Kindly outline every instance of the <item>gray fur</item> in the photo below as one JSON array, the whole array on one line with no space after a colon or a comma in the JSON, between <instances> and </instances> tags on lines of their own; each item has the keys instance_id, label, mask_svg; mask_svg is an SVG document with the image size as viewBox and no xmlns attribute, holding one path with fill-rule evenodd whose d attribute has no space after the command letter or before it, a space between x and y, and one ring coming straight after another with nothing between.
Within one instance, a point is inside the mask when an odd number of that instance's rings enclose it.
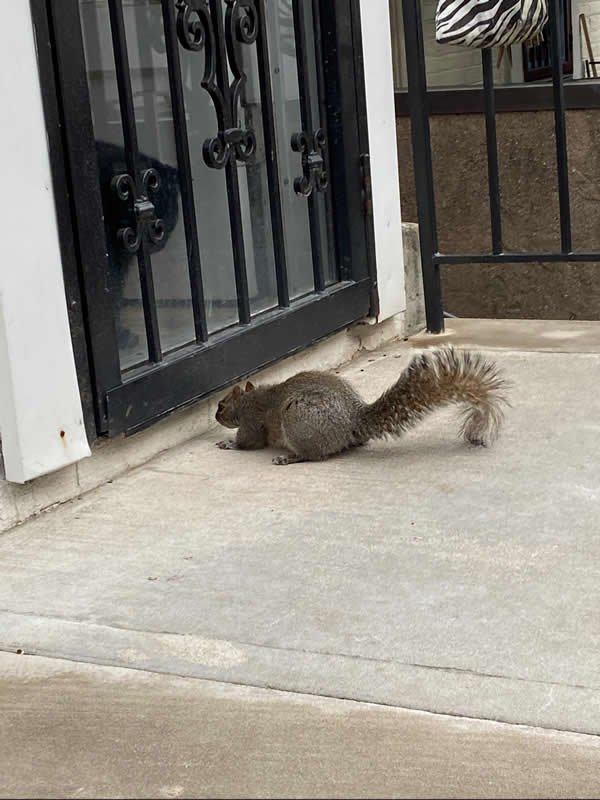
<instances>
[{"instance_id":1,"label":"gray fur","mask_svg":"<svg viewBox=\"0 0 600 800\"><path fill-rule=\"evenodd\" d=\"M345 450L362 445L371 439L400 435L433 410L454 403L465 404L461 432L468 442L479 445L489 445L497 437L503 414L505 384L495 365L477 354L447 348L425 353L414 358L394 385L372 404L366 404L346 381L330 373L302 372L280 384L256 388L249 381L245 388L236 387L220 402L216 417L225 427L238 428L235 441L221 442L217 445L224 449L257 449L272 447L285 449L289 455L274 458L273 463L280 465L306 461L320 461Z\"/></svg>"}]
</instances>

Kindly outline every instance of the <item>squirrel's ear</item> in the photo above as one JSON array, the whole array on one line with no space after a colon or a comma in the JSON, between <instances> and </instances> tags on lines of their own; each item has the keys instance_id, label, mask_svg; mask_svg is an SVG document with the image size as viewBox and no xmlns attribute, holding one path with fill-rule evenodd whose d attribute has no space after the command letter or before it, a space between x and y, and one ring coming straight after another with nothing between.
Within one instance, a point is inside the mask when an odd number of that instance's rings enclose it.
<instances>
[{"instance_id":1,"label":"squirrel's ear","mask_svg":"<svg viewBox=\"0 0 600 800\"><path fill-rule=\"evenodd\" d=\"M233 389L232 392L232 396L234 400L238 400L241 397L242 393L241 387L236 385Z\"/></svg>"},{"instance_id":2,"label":"squirrel's ear","mask_svg":"<svg viewBox=\"0 0 600 800\"><path fill-rule=\"evenodd\" d=\"M245 392L249 392L254 390L255 388L254 384L250 381L247 381L245 388Z\"/></svg>"}]
</instances>

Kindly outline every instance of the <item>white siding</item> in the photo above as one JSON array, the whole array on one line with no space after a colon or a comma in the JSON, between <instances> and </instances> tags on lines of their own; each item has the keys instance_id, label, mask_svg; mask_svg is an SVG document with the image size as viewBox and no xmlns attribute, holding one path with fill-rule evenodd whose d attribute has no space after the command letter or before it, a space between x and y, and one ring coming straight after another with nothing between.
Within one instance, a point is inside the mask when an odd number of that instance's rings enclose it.
<instances>
[{"instance_id":1,"label":"white siding","mask_svg":"<svg viewBox=\"0 0 600 800\"><path fill-rule=\"evenodd\" d=\"M585 60L590 58L583 33L580 29L579 15L584 13L590 37L593 60L600 60L600 0L572 0L573 53L573 78L586 78ZM600 65L595 65L599 76L600 76Z\"/></svg>"},{"instance_id":2,"label":"white siding","mask_svg":"<svg viewBox=\"0 0 600 800\"><path fill-rule=\"evenodd\" d=\"M90 453L85 433L68 321L46 136L30 8L28 2L6 3L2 5L0 33L0 93L3 117L0 121L0 151L3 155L2 173L5 189L0 209L3 222L3 250L0 268L0 431L7 479L20 483L73 463Z\"/></svg>"},{"instance_id":3,"label":"white siding","mask_svg":"<svg viewBox=\"0 0 600 800\"><path fill-rule=\"evenodd\" d=\"M432 87L441 86L471 86L481 84L482 80L481 61L481 52L473 48L437 44L435 37L435 13L437 4L437 0L422 0L421 4L428 85ZM402 0L390 0L390 5L392 24L392 38L395 64L394 75L396 88L407 88L404 46L404 36L402 16ZM504 57L500 70L495 69L495 79L498 84L510 82L510 70L508 59ZM496 51L494 52L494 63L496 60Z\"/></svg>"}]
</instances>

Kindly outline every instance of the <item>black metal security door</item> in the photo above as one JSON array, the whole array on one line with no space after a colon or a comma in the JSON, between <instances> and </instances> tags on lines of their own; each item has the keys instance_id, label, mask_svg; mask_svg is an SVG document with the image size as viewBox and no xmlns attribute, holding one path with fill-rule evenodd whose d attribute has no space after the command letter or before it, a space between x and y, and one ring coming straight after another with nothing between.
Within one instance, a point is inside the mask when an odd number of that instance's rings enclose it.
<instances>
[{"instance_id":1,"label":"black metal security door","mask_svg":"<svg viewBox=\"0 0 600 800\"><path fill-rule=\"evenodd\" d=\"M74 215L98 432L129 432L367 314L372 306L368 219L364 212L364 167L368 162L363 101L358 12L353 0L50 0L44 21L39 0L32 0L37 29L48 31L58 82L71 203Z\"/></svg>"}]
</instances>

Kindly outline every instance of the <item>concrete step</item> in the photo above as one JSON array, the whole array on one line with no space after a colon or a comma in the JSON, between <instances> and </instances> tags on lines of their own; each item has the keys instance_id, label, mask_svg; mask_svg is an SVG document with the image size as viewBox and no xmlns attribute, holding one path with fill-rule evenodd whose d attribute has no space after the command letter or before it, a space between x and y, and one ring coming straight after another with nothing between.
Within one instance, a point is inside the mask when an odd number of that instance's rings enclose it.
<instances>
[{"instance_id":1,"label":"concrete step","mask_svg":"<svg viewBox=\"0 0 600 800\"><path fill-rule=\"evenodd\" d=\"M600 738L428 714L367 704L214 683L140 671L77 664L51 659L3 654L0 658L0 796L4 798L149 798L475 798L597 798L600 793Z\"/></svg>"}]
</instances>

